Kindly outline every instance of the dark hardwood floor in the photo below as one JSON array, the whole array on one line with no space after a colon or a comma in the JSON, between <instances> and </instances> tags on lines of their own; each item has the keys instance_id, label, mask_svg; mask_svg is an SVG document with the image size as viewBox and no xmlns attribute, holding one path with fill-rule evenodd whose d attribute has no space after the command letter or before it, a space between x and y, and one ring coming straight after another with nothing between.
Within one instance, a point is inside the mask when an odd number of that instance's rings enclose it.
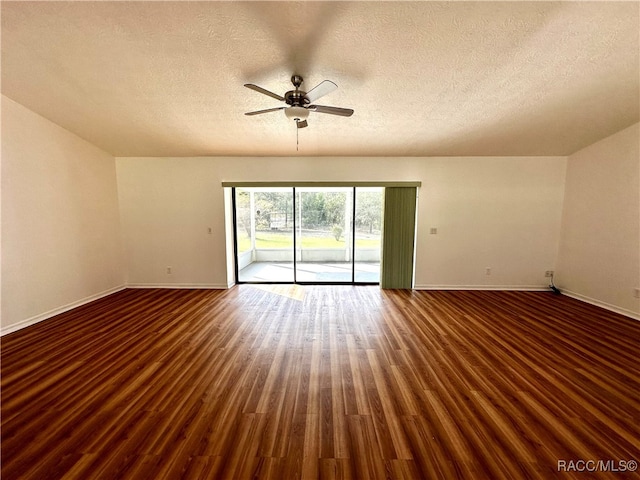
<instances>
[{"instance_id":1,"label":"dark hardwood floor","mask_svg":"<svg viewBox=\"0 0 640 480\"><path fill-rule=\"evenodd\" d=\"M242 286L226 290L126 290L2 338L1 378L2 398L2 479L177 479L312 478L402 479L639 478L621 461L640 460L640 322L561 296L539 292L441 292L381 291L378 287L324 286ZM558 462L607 460L618 472L558 472ZM576 463L575 467L603 469L603 465Z\"/></svg>"}]
</instances>

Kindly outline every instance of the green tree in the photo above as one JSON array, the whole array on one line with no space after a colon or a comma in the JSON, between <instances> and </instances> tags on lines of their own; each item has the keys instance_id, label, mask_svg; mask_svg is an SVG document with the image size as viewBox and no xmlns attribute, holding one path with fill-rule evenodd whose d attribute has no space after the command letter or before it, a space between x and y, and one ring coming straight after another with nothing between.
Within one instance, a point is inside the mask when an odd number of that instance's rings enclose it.
<instances>
[{"instance_id":1,"label":"green tree","mask_svg":"<svg viewBox=\"0 0 640 480\"><path fill-rule=\"evenodd\" d=\"M344 225L345 204L347 197L345 192L331 192L326 194L325 207L325 218L327 226L340 225L340 226Z\"/></svg>"},{"instance_id":2,"label":"green tree","mask_svg":"<svg viewBox=\"0 0 640 480\"><path fill-rule=\"evenodd\" d=\"M368 227L369 233L372 233L374 228L379 229L381 225L382 215L382 193L377 191L364 191L358 193L357 197L356 212L356 225Z\"/></svg>"},{"instance_id":3,"label":"green tree","mask_svg":"<svg viewBox=\"0 0 640 480\"><path fill-rule=\"evenodd\" d=\"M247 236L251 238L251 224L250 202L249 193L246 191L236 190L236 215L237 221L240 227L245 231Z\"/></svg>"},{"instance_id":4,"label":"green tree","mask_svg":"<svg viewBox=\"0 0 640 480\"><path fill-rule=\"evenodd\" d=\"M256 226L260 229L271 229L273 221L278 221L279 228L288 228L290 224L292 215L292 195L288 192L256 192ZM283 225L279 225L281 220L283 220Z\"/></svg>"},{"instance_id":5,"label":"green tree","mask_svg":"<svg viewBox=\"0 0 640 480\"><path fill-rule=\"evenodd\" d=\"M325 194L322 192L301 192L301 205L302 227L309 228L316 228L326 224L325 199Z\"/></svg>"}]
</instances>

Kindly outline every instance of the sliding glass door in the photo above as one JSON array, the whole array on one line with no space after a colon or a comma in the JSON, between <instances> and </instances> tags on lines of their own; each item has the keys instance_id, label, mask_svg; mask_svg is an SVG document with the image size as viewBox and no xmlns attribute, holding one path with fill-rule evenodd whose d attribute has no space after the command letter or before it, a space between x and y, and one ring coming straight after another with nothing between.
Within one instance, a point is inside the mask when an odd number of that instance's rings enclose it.
<instances>
[{"instance_id":1,"label":"sliding glass door","mask_svg":"<svg viewBox=\"0 0 640 480\"><path fill-rule=\"evenodd\" d=\"M352 236L353 188L340 188L296 188L296 281L301 282L326 283L352 283Z\"/></svg>"},{"instance_id":2,"label":"sliding glass door","mask_svg":"<svg viewBox=\"0 0 640 480\"><path fill-rule=\"evenodd\" d=\"M355 189L355 198L354 221L355 229L354 269L355 283L380 283L380 271L382 236L384 188L380 187L360 187Z\"/></svg>"},{"instance_id":3,"label":"sliding glass door","mask_svg":"<svg viewBox=\"0 0 640 480\"><path fill-rule=\"evenodd\" d=\"M234 188L236 256L236 277L239 282L262 283L380 283L381 232L384 189L380 187L346 187Z\"/></svg>"},{"instance_id":4,"label":"sliding glass door","mask_svg":"<svg viewBox=\"0 0 640 480\"><path fill-rule=\"evenodd\" d=\"M238 282L278 282L291 283L295 282L294 269L294 222L293 218L294 204L293 192L291 188L236 188L234 197L235 209L236 269Z\"/></svg>"}]
</instances>

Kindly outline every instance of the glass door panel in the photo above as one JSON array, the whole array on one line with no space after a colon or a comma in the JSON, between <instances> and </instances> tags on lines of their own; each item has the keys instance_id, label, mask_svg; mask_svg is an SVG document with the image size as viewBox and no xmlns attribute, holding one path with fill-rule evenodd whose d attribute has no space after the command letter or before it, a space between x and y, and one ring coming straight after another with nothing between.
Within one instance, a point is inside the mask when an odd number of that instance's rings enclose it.
<instances>
[{"instance_id":1,"label":"glass door panel","mask_svg":"<svg viewBox=\"0 0 640 480\"><path fill-rule=\"evenodd\" d=\"M312 187L298 188L296 190L296 278L297 282L322 283L349 283L353 282L352 249L353 188L347 187Z\"/></svg>"},{"instance_id":2,"label":"glass door panel","mask_svg":"<svg viewBox=\"0 0 640 480\"><path fill-rule=\"evenodd\" d=\"M382 227L384 187L356 187L355 192L355 244L354 267L354 282L359 283L379 283L380 279L381 231Z\"/></svg>"},{"instance_id":3,"label":"glass door panel","mask_svg":"<svg viewBox=\"0 0 640 480\"><path fill-rule=\"evenodd\" d=\"M293 188L235 188L237 260L238 281L243 282L293 283L295 279L294 275L293 202Z\"/></svg>"},{"instance_id":4,"label":"glass door panel","mask_svg":"<svg viewBox=\"0 0 640 480\"><path fill-rule=\"evenodd\" d=\"M234 192L237 281L241 282L264 283L380 283L380 267L384 187L325 187L247 188L235 187Z\"/></svg>"}]
</instances>

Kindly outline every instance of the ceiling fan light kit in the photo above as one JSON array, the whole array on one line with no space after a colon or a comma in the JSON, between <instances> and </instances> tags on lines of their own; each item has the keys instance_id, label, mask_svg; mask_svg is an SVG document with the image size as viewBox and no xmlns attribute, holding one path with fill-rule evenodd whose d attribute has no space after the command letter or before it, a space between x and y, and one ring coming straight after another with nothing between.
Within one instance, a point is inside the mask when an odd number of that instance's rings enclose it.
<instances>
[{"instance_id":1,"label":"ceiling fan light kit","mask_svg":"<svg viewBox=\"0 0 640 480\"><path fill-rule=\"evenodd\" d=\"M288 118L293 119L297 121L301 120L305 120L309 115L309 110L302 107L294 106L285 109L285 114Z\"/></svg>"},{"instance_id":2,"label":"ceiling fan light kit","mask_svg":"<svg viewBox=\"0 0 640 480\"><path fill-rule=\"evenodd\" d=\"M316 100L332 92L339 87L333 82L326 79L308 92L299 89L304 79L299 75L294 75L290 78L295 90L286 91L283 97L279 95L254 84L246 84L243 86L281 101L285 102L287 106L278 107L244 113L246 115L251 116L280 110L284 110L286 117L295 121L298 129L308 127L307 119L311 111L318 113L322 113L348 117L354 113L354 110L345 108L311 104Z\"/></svg>"}]
</instances>

